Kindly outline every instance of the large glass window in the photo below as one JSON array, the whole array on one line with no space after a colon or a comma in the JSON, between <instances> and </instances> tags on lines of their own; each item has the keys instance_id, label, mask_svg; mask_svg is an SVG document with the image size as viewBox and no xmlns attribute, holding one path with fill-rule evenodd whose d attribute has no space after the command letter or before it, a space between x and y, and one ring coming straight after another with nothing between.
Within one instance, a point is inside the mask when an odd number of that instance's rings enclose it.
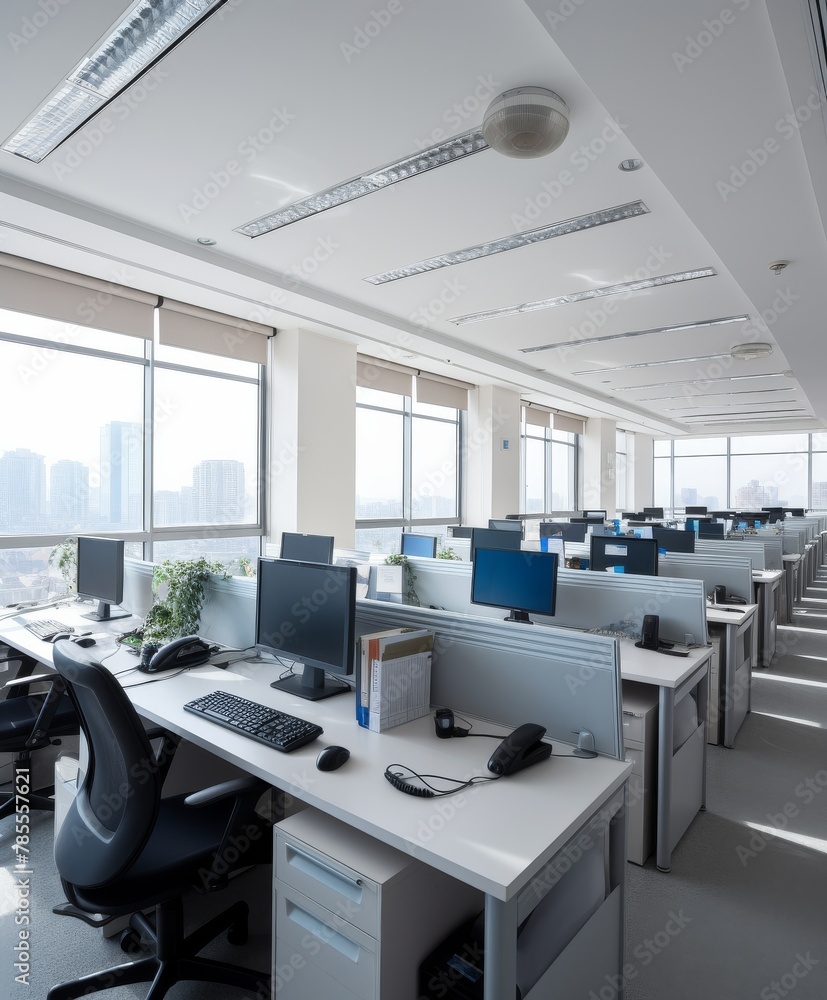
<instances>
[{"instance_id":1,"label":"large glass window","mask_svg":"<svg viewBox=\"0 0 827 1000\"><path fill-rule=\"evenodd\" d=\"M69 535L100 532L126 538L129 554L154 559L192 555L194 545L228 563L259 554L262 529L260 511L261 383L259 366L188 351L157 348L139 338L73 326L0 310L0 367L4 373L3 400L5 417L0 425L0 603L39 598L62 589L63 582L47 563L53 545Z\"/></svg>"},{"instance_id":2,"label":"large glass window","mask_svg":"<svg viewBox=\"0 0 827 1000\"><path fill-rule=\"evenodd\" d=\"M402 528L445 538L448 524L459 523L460 499L460 456L461 411L446 407L413 402L410 397L357 386L356 437L356 547L362 550L387 553L399 551Z\"/></svg>"},{"instance_id":3,"label":"large glass window","mask_svg":"<svg viewBox=\"0 0 827 1000\"><path fill-rule=\"evenodd\" d=\"M521 513L546 513L555 510L576 510L577 446L577 435L524 422L521 431Z\"/></svg>"}]
</instances>

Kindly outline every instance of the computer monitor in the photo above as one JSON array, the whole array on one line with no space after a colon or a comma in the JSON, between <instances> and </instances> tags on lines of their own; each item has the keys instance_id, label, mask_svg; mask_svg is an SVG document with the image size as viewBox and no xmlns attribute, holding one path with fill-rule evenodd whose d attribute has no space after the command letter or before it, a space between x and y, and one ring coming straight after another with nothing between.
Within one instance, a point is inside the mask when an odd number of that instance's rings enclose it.
<instances>
[{"instance_id":1,"label":"computer monitor","mask_svg":"<svg viewBox=\"0 0 827 1000\"><path fill-rule=\"evenodd\" d=\"M281 558L293 560L329 564L333 562L334 536L283 532L281 546Z\"/></svg>"},{"instance_id":2,"label":"computer monitor","mask_svg":"<svg viewBox=\"0 0 827 1000\"><path fill-rule=\"evenodd\" d=\"M97 610L81 616L92 621L107 621L130 616L130 612L120 609L112 610L112 605L119 605L123 599L124 571L124 540L99 537L79 536L77 548L77 595L99 601Z\"/></svg>"},{"instance_id":3,"label":"computer monitor","mask_svg":"<svg viewBox=\"0 0 827 1000\"><path fill-rule=\"evenodd\" d=\"M698 529L698 537L702 539L707 538L723 538L725 534L725 524L720 522L699 522Z\"/></svg>"},{"instance_id":4,"label":"computer monitor","mask_svg":"<svg viewBox=\"0 0 827 1000\"><path fill-rule=\"evenodd\" d=\"M658 542L653 538L649 539L624 536L593 536L591 538L590 559L589 570L620 572L639 575L657 575L658 567Z\"/></svg>"},{"instance_id":5,"label":"computer monitor","mask_svg":"<svg viewBox=\"0 0 827 1000\"><path fill-rule=\"evenodd\" d=\"M515 532L484 528L474 528L472 532L470 551L471 562L475 557L476 548L495 548L519 550L521 545L521 536Z\"/></svg>"},{"instance_id":6,"label":"computer monitor","mask_svg":"<svg viewBox=\"0 0 827 1000\"><path fill-rule=\"evenodd\" d=\"M539 526L540 539L557 536L561 536L564 541L578 542L583 543L585 540L587 530L586 526L586 522L579 522L575 523L567 522L548 522L541 522Z\"/></svg>"},{"instance_id":7,"label":"computer monitor","mask_svg":"<svg viewBox=\"0 0 827 1000\"><path fill-rule=\"evenodd\" d=\"M657 542L659 550L664 550L668 552L676 552L695 553L695 533L683 530L652 526L652 536Z\"/></svg>"},{"instance_id":8,"label":"computer monitor","mask_svg":"<svg viewBox=\"0 0 827 1000\"><path fill-rule=\"evenodd\" d=\"M501 608L510 609L510 613L505 620L530 623L529 613L553 616L555 612L558 557L556 553L542 552L528 552L505 549L481 548L476 551L472 573L471 596L472 603Z\"/></svg>"},{"instance_id":9,"label":"computer monitor","mask_svg":"<svg viewBox=\"0 0 827 1000\"><path fill-rule=\"evenodd\" d=\"M328 565L316 562L258 557L255 649L304 665L302 674L294 674L272 681L271 687L313 701L349 691L349 686L326 677L325 672L346 675L354 673L355 611L357 567Z\"/></svg>"},{"instance_id":10,"label":"computer monitor","mask_svg":"<svg viewBox=\"0 0 827 1000\"><path fill-rule=\"evenodd\" d=\"M761 511L744 511L736 513L736 518L739 520L746 520L750 527L756 526L756 522L762 524L766 524L769 519L769 514L763 510Z\"/></svg>"},{"instance_id":11,"label":"computer monitor","mask_svg":"<svg viewBox=\"0 0 827 1000\"><path fill-rule=\"evenodd\" d=\"M607 517L607 509L594 509L592 510L585 510L581 512L581 516L587 518L594 518L599 517L605 520Z\"/></svg>"},{"instance_id":12,"label":"computer monitor","mask_svg":"<svg viewBox=\"0 0 827 1000\"><path fill-rule=\"evenodd\" d=\"M685 506L685 512L686 516L695 515L704 515L708 513L708 506L700 505Z\"/></svg>"},{"instance_id":13,"label":"computer monitor","mask_svg":"<svg viewBox=\"0 0 827 1000\"><path fill-rule=\"evenodd\" d=\"M786 508L786 514L792 517L805 517L805 508Z\"/></svg>"},{"instance_id":14,"label":"computer monitor","mask_svg":"<svg viewBox=\"0 0 827 1000\"><path fill-rule=\"evenodd\" d=\"M452 538L465 538L470 539L472 534L473 528L468 526L453 525L455 526L449 526L449 533Z\"/></svg>"},{"instance_id":15,"label":"computer monitor","mask_svg":"<svg viewBox=\"0 0 827 1000\"><path fill-rule=\"evenodd\" d=\"M596 515L589 515L591 516L575 517L571 517L568 523L593 524L600 524L604 523L605 519L604 517Z\"/></svg>"},{"instance_id":16,"label":"computer monitor","mask_svg":"<svg viewBox=\"0 0 827 1000\"><path fill-rule=\"evenodd\" d=\"M401 554L408 556L417 556L435 558L437 549L437 536L431 536L405 532L402 535Z\"/></svg>"},{"instance_id":17,"label":"computer monitor","mask_svg":"<svg viewBox=\"0 0 827 1000\"><path fill-rule=\"evenodd\" d=\"M645 518L658 519L663 519L664 515L664 507L643 507L643 513Z\"/></svg>"},{"instance_id":18,"label":"computer monitor","mask_svg":"<svg viewBox=\"0 0 827 1000\"><path fill-rule=\"evenodd\" d=\"M761 507L762 511L767 512L771 514L776 513L780 513L784 510L783 506L780 505L776 506L767 506Z\"/></svg>"},{"instance_id":19,"label":"computer monitor","mask_svg":"<svg viewBox=\"0 0 827 1000\"><path fill-rule=\"evenodd\" d=\"M503 530L518 532L522 535L523 528L521 520L509 519L501 519L489 518L488 523L488 529Z\"/></svg>"}]
</instances>

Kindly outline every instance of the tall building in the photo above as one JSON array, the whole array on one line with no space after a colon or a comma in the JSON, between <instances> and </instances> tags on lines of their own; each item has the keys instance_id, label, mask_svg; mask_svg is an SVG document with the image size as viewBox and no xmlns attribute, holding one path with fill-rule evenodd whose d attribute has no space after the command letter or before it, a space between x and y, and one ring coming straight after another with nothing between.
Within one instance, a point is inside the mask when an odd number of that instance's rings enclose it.
<instances>
[{"instance_id":1,"label":"tall building","mask_svg":"<svg viewBox=\"0 0 827 1000\"><path fill-rule=\"evenodd\" d=\"M113 421L102 427L100 433L100 518L103 526L127 529L140 529L142 525L143 455L142 425L137 422Z\"/></svg>"},{"instance_id":2,"label":"tall building","mask_svg":"<svg viewBox=\"0 0 827 1000\"><path fill-rule=\"evenodd\" d=\"M222 459L210 459L200 462L193 470L193 482L195 514L195 523L243 522L245 503L244 464L236 460Z\"/></svg>"},{"instance_id":3,"label":"tall building","mask_svg":"<svg viewBox=\"0 0 827 1000\"><path fill-rule=\"evenodd\" d=\"M696 488L685 488L681 488L681 504L684 506L688 505L690 506L694 506L698 504L698 492Z\"/></svg>"},{"instance_id":4,"label":"tall building","mask_svg":"<svg viewBox=\"0 0 827 1000\"><path fill-rule=\"evenodd\" d=\"M56 462L51 466L50 473L49 502L49 523L52 530L69 530L87 527L89 518L89 468L78 461L64 459Z\"/></svg>"},{"instance_id":5,"label":"tall building","mask_svg":"<svg viewBox=\"0 0 827 1000\"><path fill-rule=\"evenodd\" d=\"M33 530L42 531L45 511L46 481L44 456L37 454L26 448L19 448L4 453L0 461L0 530L11 530L22 531Z\"/></svg>"},{"instance_id":6,"label":"tall building","mask_svg":"<svg viewBox=\"0 0 827 1000\"><path fill-rule=\"evenodd\" d=\"M823 510L827 509L827 482L812 482L812 496L811 507L815 510Z\"/></svg>"}]
</instances>

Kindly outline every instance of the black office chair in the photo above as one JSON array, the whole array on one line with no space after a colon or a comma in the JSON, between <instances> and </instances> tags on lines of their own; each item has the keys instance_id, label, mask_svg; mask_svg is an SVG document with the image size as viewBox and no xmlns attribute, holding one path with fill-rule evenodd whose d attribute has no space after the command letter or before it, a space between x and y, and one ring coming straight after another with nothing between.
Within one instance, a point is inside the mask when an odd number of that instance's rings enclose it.
<instances>
[{"instance_id":1,"label":"black office chair","mask_svg":"<svg viewBox=\"0 0 827 1000\"><path fill-rule=\"evenodd\" d=\"M243 943L247 935L247 903L237 902L185 938L181 897L191 886L204 893L225 887L230 874L248 866L272 861L271 829L254 808L269 785L254 777L237 778L192 794L162 798L162 772L137 713L115 677L83 649L65 639L54 645L54 663L76 708L89 749L89 767L55 840L55 860L69 903L87 912L130 916L130 928L151 946L152 955L51 988L47 1000L66 1000L118 986L152 982L146 1000L160 1000L177 981L191 980L218 983L269 996L269 975L196 955L225 928L231 943ZM153 917L140 912L154 908Z\"/></svg>"},{"instance_id":2,"label":"black office chair","mask_svg":"<svg viewBox=\"0 0 827 1000\"><path fill-rule=\"evenodd\" d=\"M12 792L0 802L0 820L15 812L15 791L24 784L28 789L31 779L32 753L47 746L59 743L62 736L75 735L79 730L79 719L62 681L57 675L33 675L36 661L16 651L0 657L0 663L20 661L21 667L16 678L8 683L9 693L0 704L0 752L13 754ZM54 810L54 802L50 797L54 792L54 783L26 793L29 809ZM31 693L30 688L33 682L49 682L49 689L43 693Z\"/></svg>"}]
</instances>

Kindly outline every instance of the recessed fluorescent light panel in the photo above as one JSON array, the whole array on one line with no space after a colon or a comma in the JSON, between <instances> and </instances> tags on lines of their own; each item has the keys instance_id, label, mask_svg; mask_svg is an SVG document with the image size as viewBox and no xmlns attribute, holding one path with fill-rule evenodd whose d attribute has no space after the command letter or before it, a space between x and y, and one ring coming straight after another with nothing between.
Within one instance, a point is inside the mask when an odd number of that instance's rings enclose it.
<instances>
[{"instance_id":1,"label":"recessed fluorescent light panel","mask_svg":"<svg viewBox=\"0 0 827 1000\"><path fill-rule=\"evenodd\" d=\"M649 329L640 331L632 331L619 334L588 338L580 338L532 347L520 349L520 353L532 353L550 350L558 347L575 348L587 345L644 336L686 331L701 328L748 321L749 315L733 316Z\"/></svg>"},{"instance_id":2,"label":"recessed fluorescent light panel","mask_svg":"<svg viewBox=\"0 0 827 1000\"><path fill-rule=\"evenodd\" d=\"M367 277L363 280L377 285L477 259L542 242L560 236L583 231L646 214L650 211L641 200L556 223L530 231L429 258L408 266L394 269Z\"/></svg>"},{"instance_id":3,"label":"recessed fluorescent light panel","mask_svg":"<svg viewBox=\"0 0 827 1000\"><path fill-rule=\"evenodd\" d=\"M767 373L761 374L717 377L713 378L702 378L641 385L635 386L613 387L612 391L620 392L635 391L642 389L647 389L669 387L680 385L705 385L714 383L750 379L759 379L775 377L787 377L782 373Z\"/></svg>"},{"instance_id":4,"label":"recessed fluorescent light panel","mask_svg":"<svg viewBox=\"0 0 827 1000\"><path fill-rule=\"evenodd\" d=\"M773 388L749 390L738 390L731 392L726 392L700 393L690 396L686 394L677 396L661 397L648 397L638 400L638 402L663 401L667 401L692 398L730 397L734 396L758 394L791 392L797 390L793 387L787 387L785 388Z\"/></svg>"},{"instance_id":5,"label":"recessed fluorescent light panel","mask_svg":"<svg viewBox=\"0 0 827 1000\"><path fill-rule=\"evenodd\" d=\"M456 136L444 142L413 154L373 171L360 175L275 211L237 228L235 232L254 238L365 196L393 184L489 148L480 127Z\"/></svg>"},{"instance_id":6,"label":"recessed fluorescent light panel","mask_svg":"<svg viewBox=\"0 0 827 1000\"><path fill-rule=\"evenodd\" d=\"M761 417L757 415L746 419L721 419L709 421L702 421L695 422L695 426L705 426L733 424L754 424L761 421ZM779 416L773 415L771 419L773 422L777 421L794 420L798 421L810 419L810 415L785 415Z\"/></svg>"},{"instance_id":7,"label":"recessed fluorescent light panel","mask_svg":"<svg viewBox=\"0 0 827 1000\"><path fill-rule=\"evenodd\" d=\"M682 419L688 422L700 421L715 417L723 417L760 419L763 415L775 415L806 412L806 407L782 407L784 408L774 410L762 408L760 411L752 411L746 410L713 412L702 414L688 416Z\"/></svg>"},{"instance_id":8,"label":"recessed fluorescent light panel","mask_svg":"<svg viewBox=\"0 0 827 1000\"><path fill-rule=\"evenodd\" d=\"M667 365L690 363L694 363L713 360L717 360L730 357L729 352L721 354L647 362L636 363L612 367L591 369L571 372L570 375L577 376L608 373L625 370L639 369Z\"/></svg>"},{"instance_id":9,"label":"recessed fluorescent light panel","mask_svg":"<svg viewBox=\"0 0 827 1000\"><path fill-rule=\"evenodd\" d=\"M207 16L224 4L227 0L136 0L100 45L87 54L66 80L19 130L5 141L2 149L38 163L57 147L114 97L133 82Z\"/></svg>"},{"instance_id":10,"label":"recessed fluorescent light panel","mask_svg":"<svg viewBox=\"0 0 827 1000\"><path fill-rule=\"evenodd\" d=\"M467 315L449 320L459 326L491 319L505 317L618 294L629 294L638 291L716 275L716 269L710 267L605 286L564 295Z\"/></svg>"}]
</instances>

